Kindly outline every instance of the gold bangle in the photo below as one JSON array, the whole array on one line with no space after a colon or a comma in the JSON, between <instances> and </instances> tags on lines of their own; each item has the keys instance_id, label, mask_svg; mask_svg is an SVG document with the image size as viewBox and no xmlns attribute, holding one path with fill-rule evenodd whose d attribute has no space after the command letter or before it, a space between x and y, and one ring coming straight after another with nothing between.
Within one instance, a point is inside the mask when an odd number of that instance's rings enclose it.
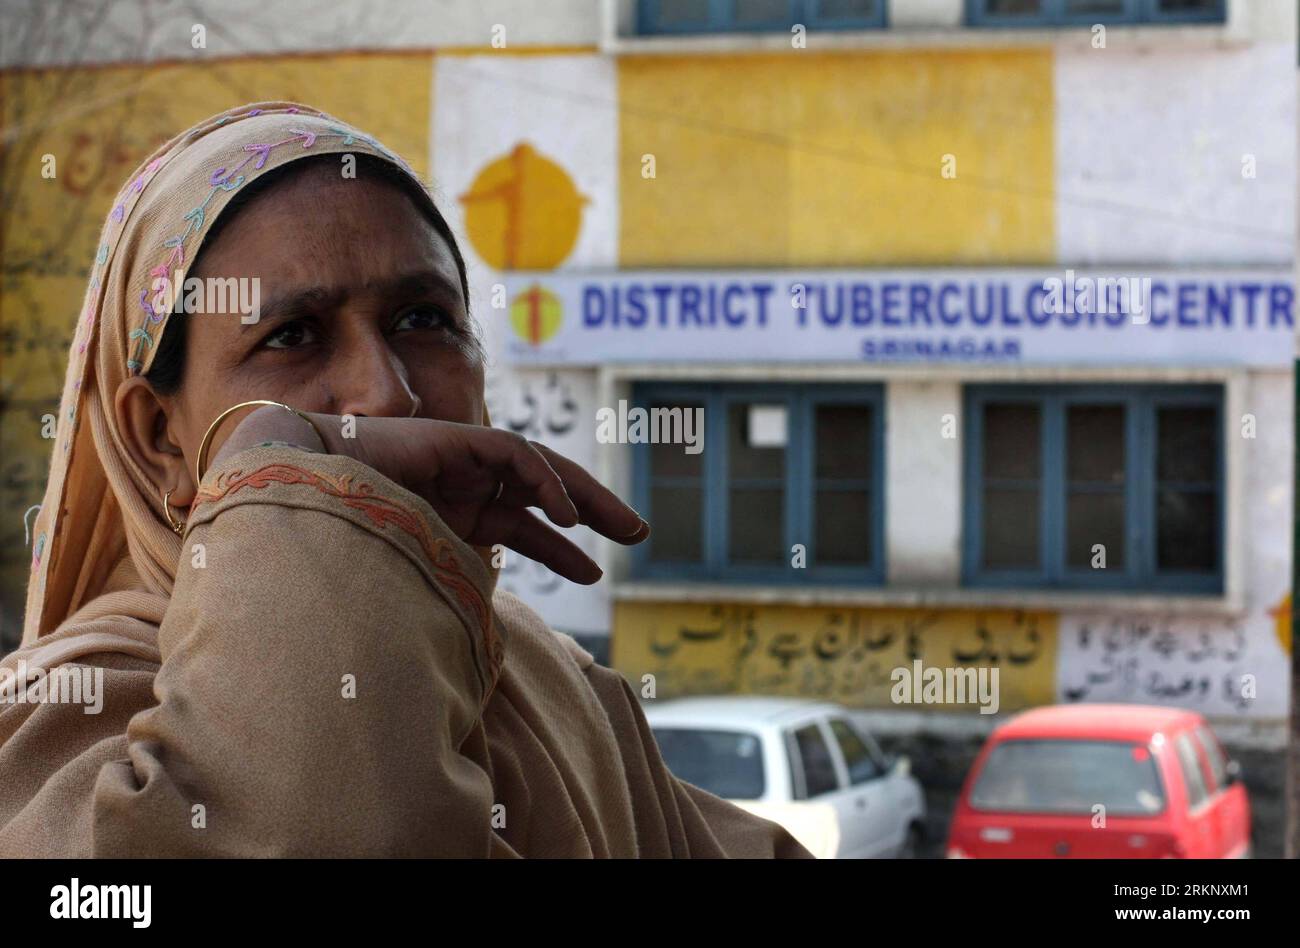
<instances>
[{"instance_id":1,"label":"gold bangle","mask_svg":"<svg viewBox=\"0 0 1300 948\"><path fill-rule=\"evenodd\" d=\"M298 416L308 423L320 438L323 447L328 454L327 443L320 429L312 419L303 412L286 404L268 400L250 400L231 406L216 417L207 430L201 443L196 460L195 488L201 483L205 470L208 453L213 435L222 421L237 410L251 406L277 406Z\"/></svg>"}]
</instances>

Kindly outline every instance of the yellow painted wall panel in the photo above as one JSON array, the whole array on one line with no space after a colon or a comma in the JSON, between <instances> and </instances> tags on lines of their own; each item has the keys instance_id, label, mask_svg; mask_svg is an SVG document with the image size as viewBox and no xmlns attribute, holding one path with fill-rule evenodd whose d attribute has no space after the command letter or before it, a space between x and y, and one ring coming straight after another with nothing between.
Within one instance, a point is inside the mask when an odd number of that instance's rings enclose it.
<instances>
[{"instance_id":1,"label":"yellow painted wall panel","mask_svg":"<svg viewBox=\"0 0 1300 948\"><path fill-rule=\"evenodd\" d=\"M113 197L136 165L161 143L208 115L255 100L292 99L317 107L364 129L407 158L422 175L428 176L433 54L423 53L310 55L185 63L19 71L0 74L2 150L0 154L0 199L7 212L0 217L0 472L0 617L11 630L21 609L30 553L23 543L22 511L41 500L51 443L41 437L40 417L57 411L66 360L98 234ZM55 157L55 178L42 178L43 156Z\"/></svg>"},{"instance_id":2,"label":"yellow painted wall panel","mask_svg":"<svg viewBox=\"0 0 1300 948\"><path fill-rule=\"evenodd\" d=\"M1054 256L1054 116L1051 51L1035 50L838 53L677 57L622 57L619 62L621 263L624 267L945 265L1049 262ZM641 171L645 154L655 158L655 177L647 180ZM944 155L955 156L956 178L942 176Z\"/></svg>"},{"instance_id":3,"label":"yellow painted wall panel","mask_svg":"<svg viewBox=\"0 0 1300 948\"><path fill-rule=\"evenodd\" d=\"M964 704L924 703L896 704L891 699L896 667L915 672L914 661L921 660L921 669L975 668L998 669L997 690L1000 711L1054 703L1058 617L1053 613L988 610L886 609L758 605L618 602L615 607L611 661L640 694L651 674L657 699L694 695L763 694L825 699L855 707L979 712L979 702L973 697Z\"/></svg>"}]
</instances>

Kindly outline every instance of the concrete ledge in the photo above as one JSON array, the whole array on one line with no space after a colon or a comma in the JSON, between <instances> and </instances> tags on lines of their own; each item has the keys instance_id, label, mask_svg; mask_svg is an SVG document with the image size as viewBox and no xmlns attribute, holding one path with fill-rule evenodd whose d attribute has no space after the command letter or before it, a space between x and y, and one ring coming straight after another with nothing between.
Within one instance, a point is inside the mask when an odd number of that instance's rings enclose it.
<instances>
[{"instance_id":1,"label":"concrete ledge","mask_svg":"<svg viewBox=\"0 0 1300 948\"><path fill-rule=\"evenodd\" d=\"M600 52L609 55L720 55L788 53L792 55L834 52L889 51L915 52L923 50L1067 47L1087 51L1091 49L1091 27L1085 25L1046 29L999 27L962 27L954 29L889 28L859 31L808 31L806 48L792 48L790 32L743 34L696 34L653 36L606 36L600 43ZM1107 26L1108 49L1149 50L1239 48L1258 40L1225 24L1181 24L1165 26Z\"/></svg>"},{"instance_id":2,"label":"concrete ledge","mask_svg":"<svg viewBox=\"0 0 1300 948\"><path fill-rule=\"evenodd\" d=\"M933 712L884 709L849 710L849 714L874 736L919 738L930 737L947 740L984 739L997 727L1019 713L1014 711L990 715L974 713ZM1207 717L1208 721L1222 742L1232 748L1247 748L1252 750L1284 752L1287 745L1287 721L1283 719L1252 719Z\"/></svg>"},{"instance_id":3,"label":"concrete ledge","mask_svg":"<svg viewBox=\"0 0 1300 948\"><path fill-rule=\"evenodd\" d=\"M964 588L845 587L829 586L758 586L706 583L647 582L616 582L610 593L614 601L770 604L825 607L940 608L977 608L1052 611L1148 613L1170 615L1241 617L1247 612L1243 603L1223 596L1169 596L1149 594L1125 594L1094 590L1065 591Z\"/></svg>"}]
</instances>

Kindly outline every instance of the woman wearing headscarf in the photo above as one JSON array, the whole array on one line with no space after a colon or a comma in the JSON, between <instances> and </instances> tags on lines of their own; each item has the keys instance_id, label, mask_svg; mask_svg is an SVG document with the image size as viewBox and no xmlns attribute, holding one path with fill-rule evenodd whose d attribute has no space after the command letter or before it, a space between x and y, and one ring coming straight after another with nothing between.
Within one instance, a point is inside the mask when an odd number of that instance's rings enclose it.
<instances>
[{"instance_id":1,"label":"woman wearing headscarf","mask_svg":"<svg viewBox=\"0 0 1300 948\"><path fill-rule=\"evenodd\" d=\"M669 774L629 684L496 585L493 551L530 556L576 583L596 582L600 568L553 527L583 524L624 545L644 540L650 527L574 462L490 425L484 405L484 360L469 319L465 267L449 228L411 168L373 139L321 112L291 103L262 103L217 114L161 146L130 178L107 216L73 339L44 504L37 518L22 646L0 665L10 693L63 671L102 681L97 706L45 700L0 703L0 856L402 856L757 857L810 855L785 831Z\"/></svg>"}]
</instances>

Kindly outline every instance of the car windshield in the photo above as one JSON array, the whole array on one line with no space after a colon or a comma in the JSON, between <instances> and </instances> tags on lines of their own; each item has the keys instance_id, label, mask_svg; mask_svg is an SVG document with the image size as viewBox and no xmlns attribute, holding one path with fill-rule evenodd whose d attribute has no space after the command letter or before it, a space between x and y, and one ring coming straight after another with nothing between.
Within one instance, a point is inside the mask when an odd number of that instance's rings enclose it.
<instances>
[{"instance_id":1,"label":"car windshield","mask_svg":"<svg viewBox=\"0 0 1300 948\"><path fill-rule=\"evenodd\" d=\"M765 782L760 742L758 736L749 732L676 728L659 728L652 730L666 764L674 776L724 799L755 800L764 796Z\"/></svg>"},{"instance_id":2,"label":"car windshield","mask_svg":"<svg viewBox=\"0 0 1300 948\"><path fill-rule=\"evenodd\" d=\"M1150 816L1164 809L1164 795L1152 754L1146 746L1116 741L1052 740L1009 740L997 745L988 757L972 791L970 802L973 809L998 812L1031 812L1093 815ZM1094 809L1100 804L1104 811Z\"/></svg>"}]
</instances>

